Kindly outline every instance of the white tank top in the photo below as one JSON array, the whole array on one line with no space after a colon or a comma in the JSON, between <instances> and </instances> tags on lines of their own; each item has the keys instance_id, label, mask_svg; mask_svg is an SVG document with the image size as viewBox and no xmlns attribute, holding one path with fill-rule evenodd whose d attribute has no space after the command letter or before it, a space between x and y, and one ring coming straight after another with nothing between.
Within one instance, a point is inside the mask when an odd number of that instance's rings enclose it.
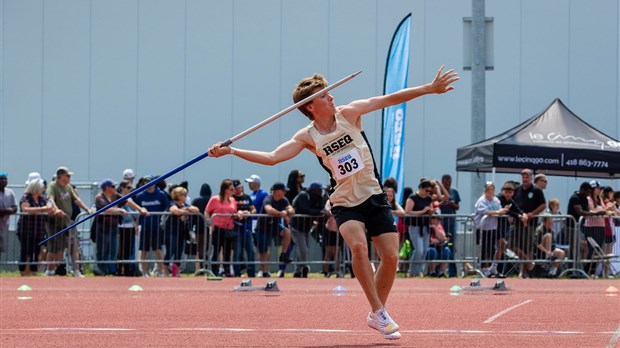
<instances>
[{"instance_id":1,"label":"white tank top","mask_svg":"<svg viewBox=\"0 0 620 348\"><path fill-rule=\"evenodd\" d=\"M364 133L348 121L337 111L335 115L336 129L328 134L320 134L312 122L308 127L309 134L314 142L316 153L320 163L330 176L332 188L330 195L330 200L333 206L353 207L362 203L373 195L382 193L378 174L371 149Z\"/></svg>"}]
</instances>

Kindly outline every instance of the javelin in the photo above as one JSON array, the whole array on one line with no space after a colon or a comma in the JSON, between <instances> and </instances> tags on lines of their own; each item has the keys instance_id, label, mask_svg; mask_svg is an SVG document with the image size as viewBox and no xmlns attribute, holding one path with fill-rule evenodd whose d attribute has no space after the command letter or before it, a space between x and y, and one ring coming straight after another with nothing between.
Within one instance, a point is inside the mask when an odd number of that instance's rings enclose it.
<instances>
[{"instance_id":1,"label":"javelin","mask_svg":"<svg viewBox=\"0 0 620 348\"><path fill-rule=\"evenodd\" d=\"M71 229L88 220L89 220L111 208L142 192L161 181L192 165L208 156L208 151L175 168L144 185L110 203L102 208L80 220L75 222L67 227L38 243L40 245ZM333 84L322 89L266 119L227 140L222 142L221 146L229 146L236 141L272 122L290 112L313 100L323 94L333 89L359 75L363 71L358 71L338 81Z\"/></svg>"}]
</instances>

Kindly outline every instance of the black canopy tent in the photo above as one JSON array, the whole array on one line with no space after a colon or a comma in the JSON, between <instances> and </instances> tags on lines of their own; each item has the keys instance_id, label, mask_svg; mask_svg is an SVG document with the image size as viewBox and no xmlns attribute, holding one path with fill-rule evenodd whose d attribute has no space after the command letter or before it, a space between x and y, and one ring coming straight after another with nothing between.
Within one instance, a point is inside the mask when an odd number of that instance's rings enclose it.
<instances>
[{"instance_id":1,"label":"black canopy tent","mask_svg":"<svg viewBox=\"0 0 620 348\"><path fill-rule=\"evenodd\" d=\"M620 177L620 142L595 129L568 109L559 99L555 99L545 110L515 127L497 136L457 149L457 171L482 172L518 172L524 168L528 168L551 175L587 177L613 179Z\"/></svg>"}]
</instances>

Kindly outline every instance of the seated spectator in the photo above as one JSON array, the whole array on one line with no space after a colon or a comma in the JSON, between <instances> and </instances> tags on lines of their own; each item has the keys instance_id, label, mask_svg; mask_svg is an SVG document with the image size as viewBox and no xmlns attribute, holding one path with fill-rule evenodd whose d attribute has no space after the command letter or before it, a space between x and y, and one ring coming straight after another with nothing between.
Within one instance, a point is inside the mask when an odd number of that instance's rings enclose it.
<instances>
[{"instance_id":1,"label":"seated spectator","mask_svg":"<svg viewBox=\"0 0 620 348\"><path fill-rule=\"evenodd\" d=\"M448 246L449 239L440 223L440 218L436 216L431 217L430 234L430 238L429 245L426 252L426 258L429 262L427 265L427 275L434 277L442 277L447 276L446 271L449 263L445 262L438 263L434 260L451 260L451 252Z\"/></svg>"},{"instance_id":2,"label":"seated spectator","mask_svg":"<svg viewBox=\"0 0 620 348\"><path fill-rule=\"evenodd\" d=\"M547 260L553 263L549 266L548 277L556 277L558 269L564 259L565 255L564 251L555 247L553 240L553 230L552 230L554 219L550 214L544 214L542 220L542 224L536 228L534 239L536 244L535 258L538 259Z\"/></svg>"},{"instance_id":3,"label":"seated spectator","mask_svg":"<svg viewBox=\"0 0 620 348\"><path fill-rule=\"evenodd\" d=\"M24 194L20 200L20 209L23 214L19 218L17 225L17 236L20 242L20 261L19 270L21 276L28 276L37 274L40 251L38 245L46 236L46 232L47 214L54 213L54 208L48 201L44 194L45 189L45 185L42 179L31 179L25 189ZM44 244L41 249L45 248Z\"/></svg>"}]
</instances>

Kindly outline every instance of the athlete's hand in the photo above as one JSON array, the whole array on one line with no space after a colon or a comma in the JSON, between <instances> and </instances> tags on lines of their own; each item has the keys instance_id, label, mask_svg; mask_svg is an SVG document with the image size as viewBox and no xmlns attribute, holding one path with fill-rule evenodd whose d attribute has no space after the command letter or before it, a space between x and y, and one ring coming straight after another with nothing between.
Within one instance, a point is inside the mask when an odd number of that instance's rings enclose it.
<instances>
[{"instance_id":1,"label":"athlete's hand","mask_svg":"<svg viewBox=\"0 0 620 348\"><path fill-rule=\"evenodd\" d=\"M222 147L221 144L223 143L219 142L215 144L208 150L208 153L209 157L213 157L215 158L230 154L231 152L231 148L226 146L227 147Z\"/></svg>"},{"instance_id":2,"label":"athlete's hand","mask_svg":"<svg viewBox=\"0 0 620 348\"><path fill-rule=\"evenodd\" d=\"M430 87L433 93L441 94L449 91L454 89L455 87L450 84L454 83L460 79L457 73L452 68L444 73L443 72L444 66L442 65L438 71L433 81L430 83Z\"/></svg>"}]
</instances>

